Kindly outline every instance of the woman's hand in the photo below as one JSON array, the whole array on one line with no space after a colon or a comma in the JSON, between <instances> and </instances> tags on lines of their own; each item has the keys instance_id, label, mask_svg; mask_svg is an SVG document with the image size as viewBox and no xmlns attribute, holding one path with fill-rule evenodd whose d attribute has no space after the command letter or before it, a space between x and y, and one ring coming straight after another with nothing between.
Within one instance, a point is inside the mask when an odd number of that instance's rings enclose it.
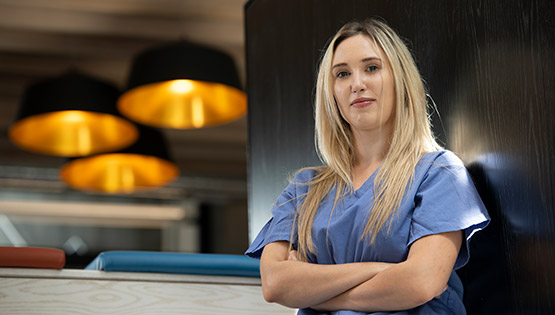
<instances>
[{"instance_id":1,"label":"woman's hand","mask_svg":"<svg viewBox=\"0 0 555 315\"><path fill-rule=\"evenodd\" d=\"M298 254L296 250L290 250L288 257L288 260L293 261L301 261L298 258Z\"/></svg>"}]
</instances>

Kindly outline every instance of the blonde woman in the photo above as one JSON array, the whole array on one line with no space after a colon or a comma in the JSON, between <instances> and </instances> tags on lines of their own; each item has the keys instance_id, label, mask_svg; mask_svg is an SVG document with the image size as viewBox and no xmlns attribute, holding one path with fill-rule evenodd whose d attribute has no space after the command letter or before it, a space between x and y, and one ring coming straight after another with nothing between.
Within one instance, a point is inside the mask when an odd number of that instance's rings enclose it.
<instances>
[{"instance_id":1,"label":"blonde woman","mask_svg":"<svg viewBox=\"0 0 555 315\"><path fill-rule=\"evenodd\" d=\"M432 135L426 109L425 91L413 58L404 44L390 27L377 19L349 22L330 41L320 64L315 101L316 145L324 166L300 170L277 201L272 211L273 217L263 228L247 252L250 257L261 258L261 274L264 297L268 301L299 309L299 314L465 314L462 298L462 285L454 270L464 265L469 258L468 241L474 232L485 227L490 220L462 162L452 153L441 148Z\"/></svg>"}]
</instances>

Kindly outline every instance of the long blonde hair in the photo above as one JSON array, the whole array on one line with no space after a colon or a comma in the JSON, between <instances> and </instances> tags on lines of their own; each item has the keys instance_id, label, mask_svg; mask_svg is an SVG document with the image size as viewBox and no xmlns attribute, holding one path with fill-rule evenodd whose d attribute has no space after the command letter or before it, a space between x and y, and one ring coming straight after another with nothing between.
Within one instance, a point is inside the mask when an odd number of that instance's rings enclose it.
<instances>
[{"instance_id":1,"label":"long blonde hair","mask_svg":"<svg viewBox=\"0 0 555 315\"><path fill-rule=\"evenodd\" d=\"M395 89L395 125L390 146L385 158L374 179L374 201L362 238L369 237L369 245L373 244L379 232L398 209L406 189L412 184L415 167L424 153L441 149L433 136L427 110L425 89L415 62L406 46L396 33L382 21L372 18L361 21L353 21L344 25L330 41L320 63L317 79L315 101L315 140L318 154L325 166L312 168L316 171L314 177L308 184L310 188L307 194L303 197L295 216L295 226L298 232L298 249L301 259L306 260L308 253L315 253L312 237L312 227L315 216L323 198L335 187L336 193L333 208L338 200L346 193L352 190L352 171L354 163L354 147L350 128L347 122L342 118L333 94L333 78L331 71L333 54L340 43L351 36L362 34L369 37L384 53L393 73Z\"/></svg>"}]
</instances>

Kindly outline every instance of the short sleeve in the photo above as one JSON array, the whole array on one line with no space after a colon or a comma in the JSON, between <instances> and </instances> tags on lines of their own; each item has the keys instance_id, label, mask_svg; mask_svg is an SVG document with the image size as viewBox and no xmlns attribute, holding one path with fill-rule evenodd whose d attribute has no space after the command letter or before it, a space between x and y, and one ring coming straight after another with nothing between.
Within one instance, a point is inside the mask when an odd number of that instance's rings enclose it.
<instances>
[{"instance_id":1,"label":"short sleeve","mask_svg":"<svg viewBox=\"0 0 555 315\"><path fill-rule=\"evenodd\" d=\"M263 249L267 244L278 241L291 241L291 239L296 239L296 231L293 230L293 223L297 206L308 189L307 183L312 177L312 171L308 170L298 173L285 190L281 194L278 198L272 209L272 217L263 227L245 254L252 258L260 258Z\"/></svg>"},{"instance_id":2,"label":"short sleeve","mask_svg":"<svg viewBox=\"0 0 555 315\"><path fill-rule=\"evenodd\" d=\"M429 167L420 184L415 196L415 207L411 222L408 246L421 237L428 235L463 230L465 237L455 264L455 270L465 265L469 258L468 244L472 234L486 227L490 219L471 178L462 161L451 152L446 151L432 161L427 162Z\"/></svg>"}]
</instances>

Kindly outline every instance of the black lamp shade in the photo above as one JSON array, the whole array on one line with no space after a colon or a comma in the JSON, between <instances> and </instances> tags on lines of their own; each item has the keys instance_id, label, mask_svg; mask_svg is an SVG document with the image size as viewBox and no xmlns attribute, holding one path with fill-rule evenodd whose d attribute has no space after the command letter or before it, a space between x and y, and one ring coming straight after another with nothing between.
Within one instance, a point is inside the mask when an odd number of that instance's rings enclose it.
<instances>
[{"instance_id":1,"label":"black lamp shade","mask_svg":"<svg viewBox=\"0 0 555 315\"><path fill-rule=\"evenodd\" d=\"M117 112L116 104L119 93L118 89L105 82L77 72L72 71L62 75L42 81L28 87L23 94L15 123L10 127L9 135L12 142L23 149L37 153L68 157L81 156L121 149L133 143L138 138L138 131L134 124L128 121Z\"/></svg>"},{"instance_id":2,"label":"black lamp shade","mask_svg":"<svg viewBox=\"0 0 555 315\"><path fill-rule=\"evenodd\" d=\"M233 60L227 55L219 51L187 42L183 41L179 41L150 49L141 53L134 59L131 72L126 89L129 90L146 84L181 79L185 79L217 83L240 89L240 83Z\"/></svg>"},{"instance_id":3,"label":"black lamp shade","mask_svg":"<svg viewBox=\"0 0 555 315\"><path fill-rule=\"evenodd\" d=\"M186 42L182 41L150 49L140 54L134 60L126 91L118 100L118 108L121 113L131 119L143 124L159 127L182 129L198 128L226 123L236 119L246 114L246 95L240 88L240 83L233 61L228 55L213 49Z\"/></svg>"},{"instance_id":4,"label":"black lamp shade","mask_svg":"<svg viewBox=\"0 0 555 315\"><path fill-rule=\"evenodd\" d=\"M82 191L119 194L125 194L157 188L168 184L178 176L179 170L170 157L165 139L159 131L151 128L139 126L139 139L131 146L118 152L99 154L93 156L71 159L60 169L60 178L73 188Z\"/></svg>"}]
</instances>

